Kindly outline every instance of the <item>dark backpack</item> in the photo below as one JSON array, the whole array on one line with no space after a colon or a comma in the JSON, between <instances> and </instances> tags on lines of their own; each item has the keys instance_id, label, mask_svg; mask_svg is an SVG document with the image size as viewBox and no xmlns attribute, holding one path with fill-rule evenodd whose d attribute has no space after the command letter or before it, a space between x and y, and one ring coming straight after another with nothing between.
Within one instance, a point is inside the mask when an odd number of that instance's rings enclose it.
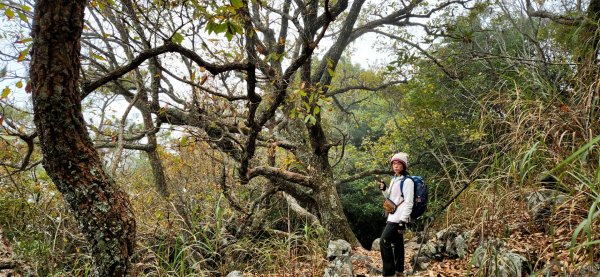
<instances>
[{"instance_id":1,"label":"dark backpack","mask_svg":"<svg viewBox=\"0 0 600 277\"><path fill-rule=\"evenodd\" d=\"M428 199L428 192L427 187L424 182L421 176L406 176L413 180L415 188L414 189L414 200L411 215L411 219L416 219L425 213L427 209ZM405 178L401 183L401 192L403 199L404 197L402 190Z\"/></svg>"}]
</instances>

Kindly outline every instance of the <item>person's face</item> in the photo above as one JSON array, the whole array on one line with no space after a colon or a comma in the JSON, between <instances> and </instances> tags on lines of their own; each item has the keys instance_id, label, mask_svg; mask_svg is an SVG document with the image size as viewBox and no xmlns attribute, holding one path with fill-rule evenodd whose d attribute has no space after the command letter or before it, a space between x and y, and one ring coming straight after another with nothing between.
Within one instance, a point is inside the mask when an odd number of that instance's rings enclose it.
<instances>
[{"instance_id":1,"label":"person's face","mask_svg":"<svg viewBox=\"0 0 600 277\"><path fill-rule=\"evenodd\" d=\"M402 163L398 161L393 161L392 164L393 171L398 175L399 174L404 170L404 167Z\"/></svg>"}]
</instances>

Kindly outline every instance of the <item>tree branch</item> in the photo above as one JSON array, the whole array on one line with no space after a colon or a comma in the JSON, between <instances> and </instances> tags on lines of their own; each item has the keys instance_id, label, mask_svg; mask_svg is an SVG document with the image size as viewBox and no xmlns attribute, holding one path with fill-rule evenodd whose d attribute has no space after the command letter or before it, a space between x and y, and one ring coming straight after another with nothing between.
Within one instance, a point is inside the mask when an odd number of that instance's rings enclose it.
<instances>
[{"instance_id":1,"label":"tree branch","mask_svg":"<svg viewBox=\"0 0 600 277\"><path fill-rule=\"evenodd\" d=\"M408 40L395 35L390 34L382 31L376 30L373 32L383 35L400 41L404 43L409 45L418 50L429 59L439 67L444 73L446 75L451 79L456 79L457 77L452 73L438 60L421 47L416 43L414 43Z\"/></svg>"},{"instance_id":2,"label":"tree branch","mask_svg":"<svg viewBox=\"0 0 600 277\"><path fill-rule=\"evenodd\" d=\"M242 223L238 225L236 232L238 235L243 229L243 228L247 226L250 221L249 219L253 216L260 204L266 199L277 192L278 190L279 189L275 186L271 186L273 187L270 187L250 205L249 212L245 213L245 217L243 218Z\"/></svg>"},{"instance_id":3,"label":"tree branch","mask_svg":"<svg viewBox=\"0 0 600 277\"><path fill-rule=\"evenodd\" d=\"M356 174L345 178L340 180L335 181L335 184L338 185L342 184L347 183L361 179L375 175L382 175L391 174L393 173L389 170L375 169L371 170L370 170L359 173Z\"/></svg>"},{"instance_id":4,"label":"tree branch","mask_svg":"<svg viewBox=\"0 0 600 277\"><path fill-rule=\"evenodd\" d=\"M19 136L22 140L26 142L27 146L28 147L27 152L23 159L19 168L19 170L24 171L27 167L29 163L32 154L34 150L34 141L33 141L37 136L37 132L35 132L29 135L19 135Z\"/></svg>"},{"instance_id":5,"label":"tree branch","mask_svg":"<svg viewBox=\"0 0 600 277\"><path fill-rule=\"evenodd\" d=\"M184 79L177 76L168 70L164 68L161 65L161 70L168 74L168 75L181 82L185 83L208 93L215 96L224 98L230 101L242 100L246 100L248 98L245 96L231 96L211 90L195 83Z\"/></svg>"},{"instance_id":6,"label":"tree branch","mask_svg":"<svg viewBox=\"0 0 600 277\"><path fill-rule=\"evenodd\" d=\"M327 16L326 15L326 19L324 23L320 33L315 40L304 47L303 52L300 57L299 57L288 67L283 76L283 80L287 83L291 77L306 61L310 57L322 38L323 38L327 29L334 18ZM329 0L326 0L326 7L328 7ZM327 10L326 13L330 13Z\"/></svg>"},{"instance_id":7,"label":"tree branch","mask_svg":"<svg viewBox=\"0 0 600 277\"><path fill-rule=\"evenodd\" d=\"M165 53L172 52L176 52L190 59L195 62L200 66L203 67L214 75L227 71L236 70L246 70L248 66L247 63L233 63L222 65L213 64L206 61L193 51L172 42L166 42L165 44L159 47L143 51L135 58L125 65L112 71L103 77L94 81L84 84L83 89L83 98L96 89L109 82L117 79L137 67L146 60Z\"/></svg>"},{"instance_id":8,"label":"tree branch","mask_svg":"<svg viewBox=\"0 0 600 277\"><path fill-rule=\"evenodd\" d=\"M574 18L561 15L552 13L547 11L536 11L532 6L530 0L526 0L526 12L529 16L533 17L550 19L552 21L559 24L569 26L576 26L581 24L585 20L584 16Z\"/></svg>"},{"instance_id":9,"label":"tree branch","mask_svg":"<svg viewBox=\"0 0 600 277\"><path fill-rule=\"evenodd\" d=\"M399 81L394 81L387 83L381 85L376 87L369 87L365 85L358 85L346 87L327 92L324 96L329 97L347 92L353 90L359 90L376 91L387 88L388 87L399 84L405 84L408 82L405 80L397 80Z\"/></svg>"},{"instance_id":10,"label":"tree branch","mask_svg":"<svg viewBox=\"0 0 600 277\"><path fill-rule=\"evenodd\" d=\"M311 79L312 83L320 82L325 91L327 91L326 87L330 84L332 77L326 69L329 67L334 71L340 58L349 41L353 27L360 13L363 3L364 5L365 0L356 0L353 4L344 22L339 36L333 46L330 48L321 61L315 73Z\"/></svg>"},{"instance_id":11,"label":"tree branch","mask_svg":"<svg viewBox=\"0 0 600 277\"><path fill-rule=\"evenodd\" d=\"M314 184L311 183L310 178L304 175L280 169L280 168L265 166L259 166L254 168L253 168L248 171L248 178L251 179L255 177L262 176L269 178L274 177L305 186L310 188L314 188Z\"/></svg>"},{"instance_id":12,"label":"tree branch","mask_svg":"<svg viewBox=\"0 0 600 277\"><path fill-rule=\"evenodd\" d=\"M299 204L297 200L294 197L287 193L284 193L284 197L286 200L291 210L293 211L299 216L308 220L311 225L320 225L320 222L318 218L313 214L309 212Z\"/></svg>"},{"instance_id":13,"label":"tree branch","mask_svg":"<svg viewBox=\"0 0 600 277\"><path fill-rule=\"evenodd\" d=\"M132 144L122 144L123 149L135 150L148 151L152 149L153 147L152 145ZM96 145L93 146L97 149L106 148L116 148L120 147L120 144L116 142L110 142L112 143L108 143Z\"/></svg>"},{"instance_id":14,"label":"tree branch","mask_svg":"<svg viewBox=\"0 0 600 277\"><path fill-rule=\"evenodd\" d=\"M248 212L241 207L238 203L239 202L233 195L229 193L229 190L227 184L227 180L226 167L224 163L222 165L220 182L220 186L225 196L229 203L234 209L243 214L248 215Z\"/></svg>"}]
</instances>

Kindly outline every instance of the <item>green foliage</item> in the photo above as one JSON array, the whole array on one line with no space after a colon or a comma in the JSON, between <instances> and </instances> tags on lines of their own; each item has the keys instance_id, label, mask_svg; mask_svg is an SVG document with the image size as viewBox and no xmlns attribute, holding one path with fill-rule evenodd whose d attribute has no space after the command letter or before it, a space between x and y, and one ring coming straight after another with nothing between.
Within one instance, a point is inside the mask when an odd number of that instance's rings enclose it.
<instances>
[{"instance_id":1,"label":"green foliage","mask_svg":"<svg viewBox=\"0 0 600 277\"><path fill-rule=\"evenodd\" d=\"M598 141L598 124L589 124L597 121L596 109L584 103L594 93L587 87L596 75L588 72L584 67L566 65L571 61L583 61L584 52L589 51L591 40L583 44L580 39L585 38L586 26L571 27L542 21L531 24L531 19L500 13L492 13L485 15L492 20L484 20L483 15L472 18L458 19L452 35L468 39L446 41L444 55L448 61L448 70L461 78L458 84L469 97L468 101L478 114L477 123L482 134L477 154L481 160L476 170L482 173L478 176L489 181L484 185L493 188L501 186L512 189L518 186L538 188L539 180L551 173L559 180L545 185L566 192L579 202L575 205L589 211L586 218L574 226L552 226L550 229L567 228L573 232L571 239L571 253L582 250L591 253L599 235L592 231L599 221L592 219L595 212L598 187L594 179L598 172L597 151L594 146ZM575 197L582 194L589 195L585 201ZM578 211L568 218L581 216ZM594 260L594 254L590 254L588 261Z\"/></svg>"},{"instance_id":2,"label":"green foliage","mask_svg":"<svg viewBox=\"0 0 600 277\"><path fill-rule=\"evenodd\" d=\"M223 21L219 22L220 20L218 21L209 21L206 26L206 30L209 34L213 32L217 34L219 34L224 33L224 34L229 41L231 41L234 35L243 33L243 31L242 27L238 24L232 21Z\"/></svg>"},{"instance_id":3,"label":"green foliage","mask_svg":"<svg viewBox=\"0 0 600 277\"><path fill-rule=\"evenodd\" d=\"M43 171L31 172L34 176L27 174L13 174L8 182L0 181L0 224L5 236L13 247L15 254L29 264L39 276L78 275L84 264L90 265L91 261L89 256L84 253L85 245L77 232L72 233L66 230L75 228L76 224L63 205L61 198L57 197L58 193L51 184L48 176ZM0 170L0 174L6 174Z\"/></svg>"},{"instance_id":4,"label":"green foliage","mask_svg":"<svg viewBox=\"0 0 600 277\"><path fill-rule=\"evenodd\" d=\"M228 41L232 40L233 36L244 33L242 26L242 21L241 16L238 12L238 9L243 8L244 4L242 0L232 0L230 5L217 6L213 13L209 13L208 20L206 24L205 29L209 35L214 32L216 34L224 34Z\"/></svg>"},{"instance_id":5,"label":"green foliage","mask_svg":"<svg viewBox=\"0 0 600 277\"><path fill-rule=\"evenodd\" d=\"M597 230L594 229L595 223L599 220L598 218L600 215L600 195L598 195L591 205L587 216L577 227L573 233L570 245L570 258L573 263L574 256L574 252L576 248L581 248L586 249L589 254L589 261L593 262L597 247L600 243L600 239L595 239L597 236ZM578 244L578 238L583 235L583 239Z\"/></svg>"},{"instance_id":6,"label":"green foliage","mask_svg":"<svg viewBox=\"0 0 600 277\"><path fill-rule=\"evenodd\" d=\"M352 229L364 248L370 249L372 241L380 236L384 222L383 211L381 206L382 196L375 184L375 180L369 179L342 185L338 190L342 196L342 201L345 213L351 225Z\"/></svg>"},{"instance_id":7,"label":"green foliage","mask_svg":"<svg viewBox=\"0 0 600 277\"><path fill-rule=\"evenodd\" d=\"M2 90L2 94L0 95L0 99L2 99L7 98L11 91L11 90L8 86L6 87Z\"/></svg>"},{"instance_id":8,"label":"green foliage","mask_svg":"<svg viewBox=\"0 0 600 277\"><path fill-rule=\"evenodd\" d=\"M171 39L174 43L179 44L181 44L182 43L184 38L182 34L178 32L174 33Z\"/></svg>"},{"instance_id":9,"label":"green foliage","mask_svg":"<svg viewBox=\"0 0 600 277\"><path fill-rule=\"evenodd\" d=\"M292 119L302 119L305 124L314 125L316 124L317 118L321 118L321 111L331 110L332 98L326 95L321 87L312 88L308 88L303 84L288 98L288 102L296 108L290 109L289 116Z\"/></svg>"}]
</instances>

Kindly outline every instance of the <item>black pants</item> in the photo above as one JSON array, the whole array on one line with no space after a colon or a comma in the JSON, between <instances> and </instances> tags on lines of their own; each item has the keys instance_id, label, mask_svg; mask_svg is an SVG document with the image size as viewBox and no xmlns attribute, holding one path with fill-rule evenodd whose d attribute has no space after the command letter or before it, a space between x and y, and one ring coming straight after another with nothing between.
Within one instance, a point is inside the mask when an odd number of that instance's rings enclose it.
<instances>
[{"instance_id":1,"label":"black pants","mask_svg":"<svg viewBox=\"0 0 600 277\"><path fill-rule=\"evenodd\" d=\"M403 234L398 233L398 223L387 222L380 239L380 246L381 254L383 265L383 276L393 276L397 272L403 273L404 269L404 257L405 253L404 249Z\"/></svg>"}]
</instances>

